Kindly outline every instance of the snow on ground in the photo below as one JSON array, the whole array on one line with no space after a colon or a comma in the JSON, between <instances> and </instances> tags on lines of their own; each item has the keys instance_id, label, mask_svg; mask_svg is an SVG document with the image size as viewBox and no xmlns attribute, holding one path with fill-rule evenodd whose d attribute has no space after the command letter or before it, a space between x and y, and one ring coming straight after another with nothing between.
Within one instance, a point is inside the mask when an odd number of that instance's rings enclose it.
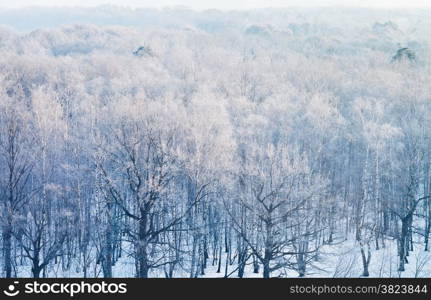
<instances>
[{"instance_id":1,"label":"snow on ground","mask_svg":"<svg viewBox=\"0 0 431 300\"><path fill-rule=\"evenodd\" d=\"M353 277L361 277L362 273L362 260L359 247L357 243L354 239L343 241L336 241L330 245L326 245L321 248L318 258L307 267L307 273L306 277L328 277L332 278ZM385 240L385 246L377 250L372 246L372 255L369 267L370 277L382 278L387 277L431 277L431 252L427 252L423 250L422 242L415 244L414 251L410 253L408 257L409 263L405 265L406 271L402 272L397 272L398 266L397 245L395 240ZM113 268L114 277L125 278L130 277L134 277L135 269L135 265L133 259L129 256L124 256L116 264ZM82 270L79 266L74 266L67 270L62 269L61 264L57 264L49 270L49 277L84 277ZM225 260L223 255L221 270L217 273L218 266L216 262L212 267L212 258L208 259L208 267L206 268L204 278L217 278L225 276L226 268ZM249 278L253 277L258 278L262 277L262 266L258 273L253 273L251 259L246 267L244 276ZM102 273L99 266L94 264L87 271L87 277L102 277ZM298 273L294 270L284 270L277 273L273 272L272 276L277 277L298 277ZM229 274L229 278L234 278L238 277L236 260L232 265L228 264L227 274ZM20 277L30 277L30 267L20 267L18 273ZM189 277L189 271L177 269L176 273L176 277ZM150 273L150 277L165 277L162 269Z\"/></svg>"},{"instance_id":2,"label":"snow on ground","mask_svg":"<svg viewBox=\"0 0 431 300\"><path fill-rule=\"evenodd\" d=\"M328 277L332 278L349 277L361 277L362 273L362 260L358 244L353 240L349 240L342 242L334 243L334 245L327 245L321 248L321 253L316 261L312 262L312 266L308 267L306 277ZM405 267L405 272L398 272L398 261L396 241L392 240L385 242L385 247L378 250L372 249L372 256L369 267L370 277L382 278L387 277L431 277L431 252L425 252L420 244L415 245L415 251L411 252L408 258L409 262ZM224 268L221 273L216 273L216 267L210 266L207 271L205 277L224 277ZM246 273L245 277L262 277L262 274L253 274L251 264L246 269ZM298 273L293 270L287 270L282 277L298 277ZM229 266L229 273L236 268L236 264ZM237 271L230 276L231 277L237 277Z\"/></svg>"}]
</instances>

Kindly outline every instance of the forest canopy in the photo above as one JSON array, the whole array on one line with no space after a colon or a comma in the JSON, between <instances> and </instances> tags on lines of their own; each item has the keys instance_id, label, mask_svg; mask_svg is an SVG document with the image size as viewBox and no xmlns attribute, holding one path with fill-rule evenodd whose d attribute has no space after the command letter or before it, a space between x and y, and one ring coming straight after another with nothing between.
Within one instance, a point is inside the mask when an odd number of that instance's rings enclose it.
<instances>
[{"instance_id":1,"label":"forest canopy","mask_svg":"<svg viewBox=\"0 0 431 300\"><path fill-rule=\"evenodd\" d=\"M430 10L376 10L340 8L300 9L266 9L247 11L195 11L183 8L158 10L108 7L63 9L0 10L0 149L1 276L7 277L221 277L274 276L377 277L410 276L423 277L431 275L429 238L431 229L430 168L431 127Z\"/></svg>"}]
</instances>

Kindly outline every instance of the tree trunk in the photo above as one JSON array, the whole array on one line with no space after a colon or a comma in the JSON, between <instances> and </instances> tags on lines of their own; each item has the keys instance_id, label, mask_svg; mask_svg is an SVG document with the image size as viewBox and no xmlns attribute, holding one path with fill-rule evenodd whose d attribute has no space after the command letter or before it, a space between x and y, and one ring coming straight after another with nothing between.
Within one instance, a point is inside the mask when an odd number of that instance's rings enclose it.
<instances>
[{"instance_id":1,"label":"tree trunk","mask_svg":"<svg viewBox=\"0 0 431 300\"><path fill-rule=\"evenodd\" d=\"M263 271L263 278L270 278L270 268L269 261L265 260L263 266L264 270Z\"/></svg>"},{"instance_id":2,"label":"tree trunk","mask_svg":"<svg viewBox=\"0 0 431 300\"><path fill-rule=\"evenodd\" d=\"M111 226L108 227L106 231L106 242L105 246L104 255L105 256L102 262L104 277L105 278L112 278L112 233Z\"/></svg>"},{"instance_id":3,"label":"tree trunk","mask_svg":"<svg viewBox=\"0 0 431 300\"><path fill-rule=\"evenodd\" d=\"M257 274L258 272L259 274L259 263L255 255L253 253L253 273Z\"/></svg>"},{"instance_id":4,"label":"tree trunk","mask_svg":"<svg viewBox=\"0 0 431 300\"><path fill-rule=\"evenodd\" d=\"M371 258L371 253L368 244L368 250L366 255L366 253L363 245L361 245L360 249L362 258L363 266L363 272L362 276L365 277L369 277L369 265Z\"/></svg>"},{"instance_id":5,"label":"tree trunk","mask_svg":"<svg viewBox=\"0 0 431 300\"><path fill-rule=\"evenodd\" d=\"M138 277L141 278L148 278L148 274L150 266L149 267L147 248L147 238L146 234L147 226L147 215L145 212L141 211L141 217L139 221L139 237L137 250L138 260L138 267L139 265L138 273Z\"/></svg>"},{"instance_id":6,"label":"tree trunk","mask_svg":"<svg viewBox=\"0 0 431 300\"><path fill-rule=\"evenodd\" d=\"M398 271L405 271L405 267L406 259L408 248L407 249L408 243L408 235L412 220L412 213L409 213L407 216L401 219L402 223L401 234L400 232L399 243L399 266Z\"/></svg>"},{"instance_id":7,"label":"tree trunk","mask_svg":"<svg viewBox=\"0 0 431 300\"><path fill-rule=\"evenodd\" d=\"M39 265L38 267L38 262L34 262L34 266L32 268L33 278L40 278L40 273L42 269L42 267L41 269Z\"/></svg>"},{"instance_id":8,"label":"tree trunk","mask_svg":"<svg viewBox=\"0 0 431 300\"><path fill-rule=\"evenodd\" d=\"M271 220L271 215L269 215L269 216L265 223L266 230L265 252L264 250L263 266L264 270L263 271L263 278L270 278L270 274L271 270L270 269L270 265L272 258L273 238L273 224Z\"/></svg>"},{"instance_id":9,"label":"tree trunk","mask_svg":"<svg viewBox=\"0 0 431 300\"><path fill-rule=\"evenodd\" d=\"M220 273L221 272L222 256L222 245L220 244L219 248L218 263L217 273Z\"/></svg>"},{"instance_id":10,"label":"tree trunk","mask_svg":"<svg viewBox=\"0 0 431 300\"><path fill-rule=\"evenodd\" d=\"M12 233L11 226L8 225L4 230L3 233L4 256L4 261L5 277L7 278L11 278L12 276L12 259L11 255L12 247Z\"/></svg>"},{"instance_id":11,"label":"tree trunk","mask_svg":"<svg viewBox=\"0 0 431 300\"><path fill-rule=\"evenodd\" d=\"M305 275L306 269L306 265L304 257L304 253L300 253L297 255L297 259L298 269L299 277L304 277Z\"/></svg>"},{"instance_id":12,"label":"tree trunk","mask_svg":"<svg viewBox=\"0 0 431 300\"><path fill-rule=\"evenodd\" d=\"M246 264L247 256L247 251L246 249L244 250L239 249L238 258L238 276L239 278L243 278Z\"/></svg>"}]
</instances>

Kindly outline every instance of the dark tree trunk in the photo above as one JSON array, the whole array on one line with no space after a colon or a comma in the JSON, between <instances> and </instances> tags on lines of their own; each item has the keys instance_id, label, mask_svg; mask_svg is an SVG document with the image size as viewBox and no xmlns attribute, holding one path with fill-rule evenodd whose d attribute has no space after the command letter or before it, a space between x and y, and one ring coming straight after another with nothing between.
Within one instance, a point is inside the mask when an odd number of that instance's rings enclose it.
<instances>
[{"instance_id":1,"label":"dark tree trunk","mask_svg":"<svg viewBox=\"0 0 431 300\"><path fill-rule=\"evenodd\" d=\"M361 254L363 265L363 271L362 276L365 277L369 277L369 265L371 258L371 253L368 244L368 250L366 254L364 247L361 244Z\"/></svg>"},{"instance_id":2,"label":"dark tree trunk","mask_svg":"<svg viewBox=\"0 0 431 300\"><path fill-rule=\"evenodd\" d=\"M254 254L253 255L253 273L257 274L258 272L259 274L259 263Z\"/></svg>"},{"instance_id":3,"label":"dark tree trunk","mask_svg":"<svg viewBox=\"0 0 431 300\"><path fill-rule=\"evenodd\" d=\"M102 262L104 277L105 278L112 278L112 232L110 227L106 231L106 239L104 253L105 251L104 256L105 256Z\"/></svg>"},{"instance_id":4,"label":"dark tree trunk","mask_svg":"<svg viewBox=\"0 0 431 300\"><path fill-rule=\"evenodd\" d=\"M399 239L399 266L398 271L405 271L405 266L408 249L408 245L409 231L411 226L412 220L412 213L408 213L405 217L401 219L402 223L401 231Z\"/></svg>"},{"instance_id":5,"label":"dark tree trunk","mask_svg":"<svg viewBox=\"0 0 431 300\"><path fill-rule=\"evenodd\" d=\"M220 273L221 272L222 258L222 245L220 245L219 248L218 263L217 273Z\"/></svg>"},{"instance_id":6,"label":"dark tree trunk","mask_svg":"<svg viewBox=\"0 0 431 300\"><path fill-rule=\"evenodd\" d=\"M11 254L12 248L12 233L11 226L8 226L4 229L3 234L4 255L4 261L5 277L7 278L11 278L12 276L12 258Z\"/></svg>"},{"instance_id":7,"label":"dark tree trunk","mask_svg":"<svg viewBox=\"0 0 431 300\"><path fill-rule=\"evenodd\" d=\"M139 231L138 238L139 238L137 247L138 265L138 278L148 278L149 269L150 269L148 258L147 247L147 213L143 210L141 210L141 217L139 220Z\"/></svg>"}]
</instances>

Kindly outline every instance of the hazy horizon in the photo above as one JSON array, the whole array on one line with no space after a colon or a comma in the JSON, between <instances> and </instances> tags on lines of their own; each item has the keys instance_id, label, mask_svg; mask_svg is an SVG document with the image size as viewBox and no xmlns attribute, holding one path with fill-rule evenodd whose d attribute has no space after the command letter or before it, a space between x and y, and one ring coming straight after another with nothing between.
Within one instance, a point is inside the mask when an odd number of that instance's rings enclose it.
<instances>
[{"instance_id":1,"label":"hazy horizon","mask_svg":"<svg viewBox=\"0 0 431 300\"><path fill-rule=\"evenodd\" d=\"M114 0L89 0L85 1L81 0L68 1L64 0L42 0L38 1L26 0L17 0L12 2L8 0L0 0L0 9L17 9L37 7L95 7L103 5L111 5L123 7L138 8L161 8L177 6L183 6L191 9L200 10L208 9L235 10L240 10L264 8L315 7L326 7L331 6L354 7L385 8L427 8L431 7L431 3L421 0L404 1L402 0L374 0L376 1L366 0L299 0L286 1L280 0L254 0L250 1L242 0L221 0L216 2L212 1L184 0L160 0L156 5L153 1L145 0L141 1L135 0L126 0L122 1Z\"/></svg>"}]
</instances>

